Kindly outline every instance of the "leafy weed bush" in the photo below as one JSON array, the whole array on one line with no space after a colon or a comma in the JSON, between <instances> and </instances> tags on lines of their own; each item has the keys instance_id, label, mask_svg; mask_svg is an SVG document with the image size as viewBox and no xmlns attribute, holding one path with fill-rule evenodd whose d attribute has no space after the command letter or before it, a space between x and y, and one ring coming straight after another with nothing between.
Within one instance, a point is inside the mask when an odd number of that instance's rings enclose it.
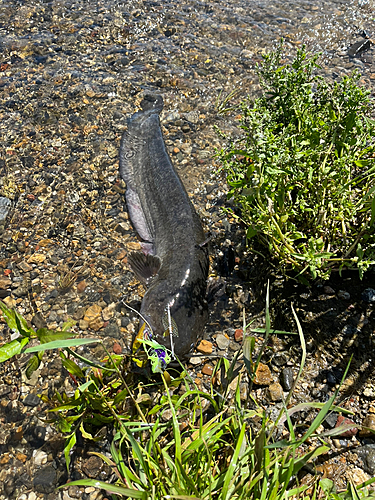
<instances>
[{"instance_id":1,"label":"leafy weed bush","mask_svg":"<svg viewBox=\"0 0 375 500\"><path fill-rule=\"evenodd\" d=\"M375 263L375 162L374 151L375 121L371 118L373 103L368 92L358 85L359 74L355 73L338 82L328 83L321 77L314 74L318 56L308 56L302 47L291 65L282 65L282 43L277 50L264 56L263 64L256 68L263 94L253 102L248 98L239 104L241 136L235 139L222 135L228 143L218 154L230 188L228 196L233 197L247 226L247 239L256 238L280 263L282 267L296 271L302 275L307 270L311 277L328 277L333 267L358 268L361 278L366 270Z\"/></svg>"}]
</instances>

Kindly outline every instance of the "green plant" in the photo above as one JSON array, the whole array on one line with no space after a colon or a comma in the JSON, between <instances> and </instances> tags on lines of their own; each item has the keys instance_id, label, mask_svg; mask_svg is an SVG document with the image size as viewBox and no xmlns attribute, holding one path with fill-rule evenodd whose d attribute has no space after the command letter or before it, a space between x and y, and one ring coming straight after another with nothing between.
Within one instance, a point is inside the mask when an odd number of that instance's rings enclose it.
<instances>
[{"instance_id":1,"label":"green plant","mask_svg":"<svg viewBox=\"0 0 375 500\"><path fill-rule=\"evenodd\" d=\"M289 65L282 63L282 43L277 50L264 56L264 63L256 68L263 94L252 102L246 98L236 109L241 114L240 126L243 131L239 138L233 139L222 134L228 144L217 154L230 186L228 197L234 197L235 203L241 210L241 218L247 226L247 239L256 238L286 268L291 268L301 274L308 271L312 277L328 277L332 268L346 266L358 269L361 277L366 270L375 263L375 123L371 116L373 112L373 101L369 97L369 93L358 85L359 74L355 73L331 84L314 73L318 56L308 56L303 48L298 51L295 60Z\"/></svg>"},{"instance_id":2,"label":"green plant","mask_svg":"<svg viewBox=\"0 0 375 500\"><path fill-rule=\"evenodd\" d=\"M250 397L252 406L240 396L240 379L253 380L264 346L255 356L255 341L251 335L246 334L243 349L232 361L220 360L214 374L221 372L221 383L218 388L213 384L204 392L198 389L189 375L184 371L177 373L166 371L153 382L154 400L150 399L146 386L140 381L134 386L129 385L124 374L124 356L107 355L102 361L94 362L81 356L71 348L74 341L78 344L80 339L59 339L29 348L29 352L39 352L60 342L62 363L75 381L77 388L72 395L56 393L52 399L42 397L50 406L49 414L56 416L51 421L66 435L65 456L69 470L70 453L76 442L77 433L81 433L83 438L95 441L102 439L99 431L105 424L115 428L115 432L111 447L111 457L99 452L92 452L111 467L117 478L114 484L92 479L81 479L62 486L80 485L101 488L112 494L113 499L125 497L146 500L178 499L183 500L228 500L268 499L277 500L292 498L346 500L357 498L371 498L370 486L375 479L356 487L350 484L346 492L337 493L332 482L316 478L311 496L307 490L310 486L298 484L298 474L307 463L313 464L329 450L327 438L341 433L354 425L346 425L321 433L320 426L330 410L346 411L333 405L339 393L340 386L326 403L306 403L288 407L293 388L275 420ZM19 342L26 337L26 321L17 313L1 305L4 317L13 330L25 333ZM294 428L291 416L307 408L317 413L308 428ZM306 349L300 324L293 310L302 347L301 365L295 383L301 378L306 356ZM265 339L271 334L268 295L267 291ZM285 432L279 437L280 424ZM11 355L9 348L0 350ZM245 334L248 326L244 318ZM73 358L81 362L80 368Z\"/></svg>"}]
</instances>

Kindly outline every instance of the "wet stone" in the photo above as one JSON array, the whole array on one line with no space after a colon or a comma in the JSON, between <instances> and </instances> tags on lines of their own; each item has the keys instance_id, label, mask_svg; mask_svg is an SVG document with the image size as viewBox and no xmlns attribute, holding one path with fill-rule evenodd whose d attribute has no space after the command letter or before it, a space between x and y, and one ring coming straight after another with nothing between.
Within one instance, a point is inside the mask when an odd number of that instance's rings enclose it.
<instances>
[{"instance_id":1,"label":"wet stone","mask_svg":"<svg viewBox=\"0 0 375 500\"><path fill-rule=\"evenodd\" d=\"M350 293L343 290L339 290L337 293L338 298L342 300L350 300Z\"/></svg>"},{"instance_id":2,"label":"wet stone","mask_svg":"<svg viewBox=\"0 0 375 500\"><path fill-rule=\"evenodd\" d=\"M325 419L324 422L330 429L333 429L336 425L338 417L338 414L334 412L330 413L329 413Z\"/></svg>"},{"instance_id":3,"label":"wet stone","mask_svg":"<svg viewBox=\"0 0 375 500\"><path fill-rule=\"evenodd\" d=\"M291 367L287 367L283 369L281 373L280 380L282 386L285 391L290 391L293 385L294 379L293 369Z\"/></svg>"},{"instance_id":4,"label":"wet stone","mask_svg":"<svg viewBox=\"0 0 375 500\"><path fill-rule=\"evenodd\" d=\"M55 490L57 481L57 473L55 469L51 466L47 466L37 471L34 477L33 482L34 487L37 492L44 493L51 493Z\"/></svg>"}]
</instances>

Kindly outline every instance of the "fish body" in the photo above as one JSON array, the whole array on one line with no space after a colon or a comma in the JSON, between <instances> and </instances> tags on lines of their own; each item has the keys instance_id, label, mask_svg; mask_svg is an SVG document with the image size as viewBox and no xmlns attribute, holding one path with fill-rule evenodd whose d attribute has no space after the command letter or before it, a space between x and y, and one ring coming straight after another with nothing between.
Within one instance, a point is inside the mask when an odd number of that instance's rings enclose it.
<instances>
[{"instance_id":1,"label":"fish body","mask_svg":"<svg viewBox=\"0 0 375 500\"><path fill-rule=\"evenodd\" d=\"M142 240L143 253L135 252L129 255L128 260L130 266L140 280L148 285L141 307L141 314L152 329L152 339L171 349L169 330L172 324L174 332L179 334L173 338L174 352L181 357L188 353L207 322L206 283L208 272L208 256L202 224L191 202L182 182L174 168L165 145L160 125L159 114L163 107L162 96L147 94L141 104L141 111L136 113L130 118L127 129L122 138L120 149L120 174L126 183L126 200L131 221Z\"/></svg>"}]
</instances>

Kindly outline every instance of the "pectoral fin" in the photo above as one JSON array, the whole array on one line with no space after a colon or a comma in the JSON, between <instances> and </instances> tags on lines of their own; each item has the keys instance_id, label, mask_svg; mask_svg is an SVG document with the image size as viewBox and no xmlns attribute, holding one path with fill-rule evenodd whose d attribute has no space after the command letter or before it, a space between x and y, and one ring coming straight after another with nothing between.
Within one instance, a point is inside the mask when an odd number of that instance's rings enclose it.
<instances>
[{"instance_id":1,"label":"pectoral fin","mask_svg":"<svg viewBox=\"0 0 375 500\"><path fill-rule=\"evenodd\" d=\"M128 257L128 264L139 280L147 284L148 284L153 277L157 274L160 268L161 262L159 258L150 254L146 255L140 252L132 252Z\"/></svg>"}]
</instances>

